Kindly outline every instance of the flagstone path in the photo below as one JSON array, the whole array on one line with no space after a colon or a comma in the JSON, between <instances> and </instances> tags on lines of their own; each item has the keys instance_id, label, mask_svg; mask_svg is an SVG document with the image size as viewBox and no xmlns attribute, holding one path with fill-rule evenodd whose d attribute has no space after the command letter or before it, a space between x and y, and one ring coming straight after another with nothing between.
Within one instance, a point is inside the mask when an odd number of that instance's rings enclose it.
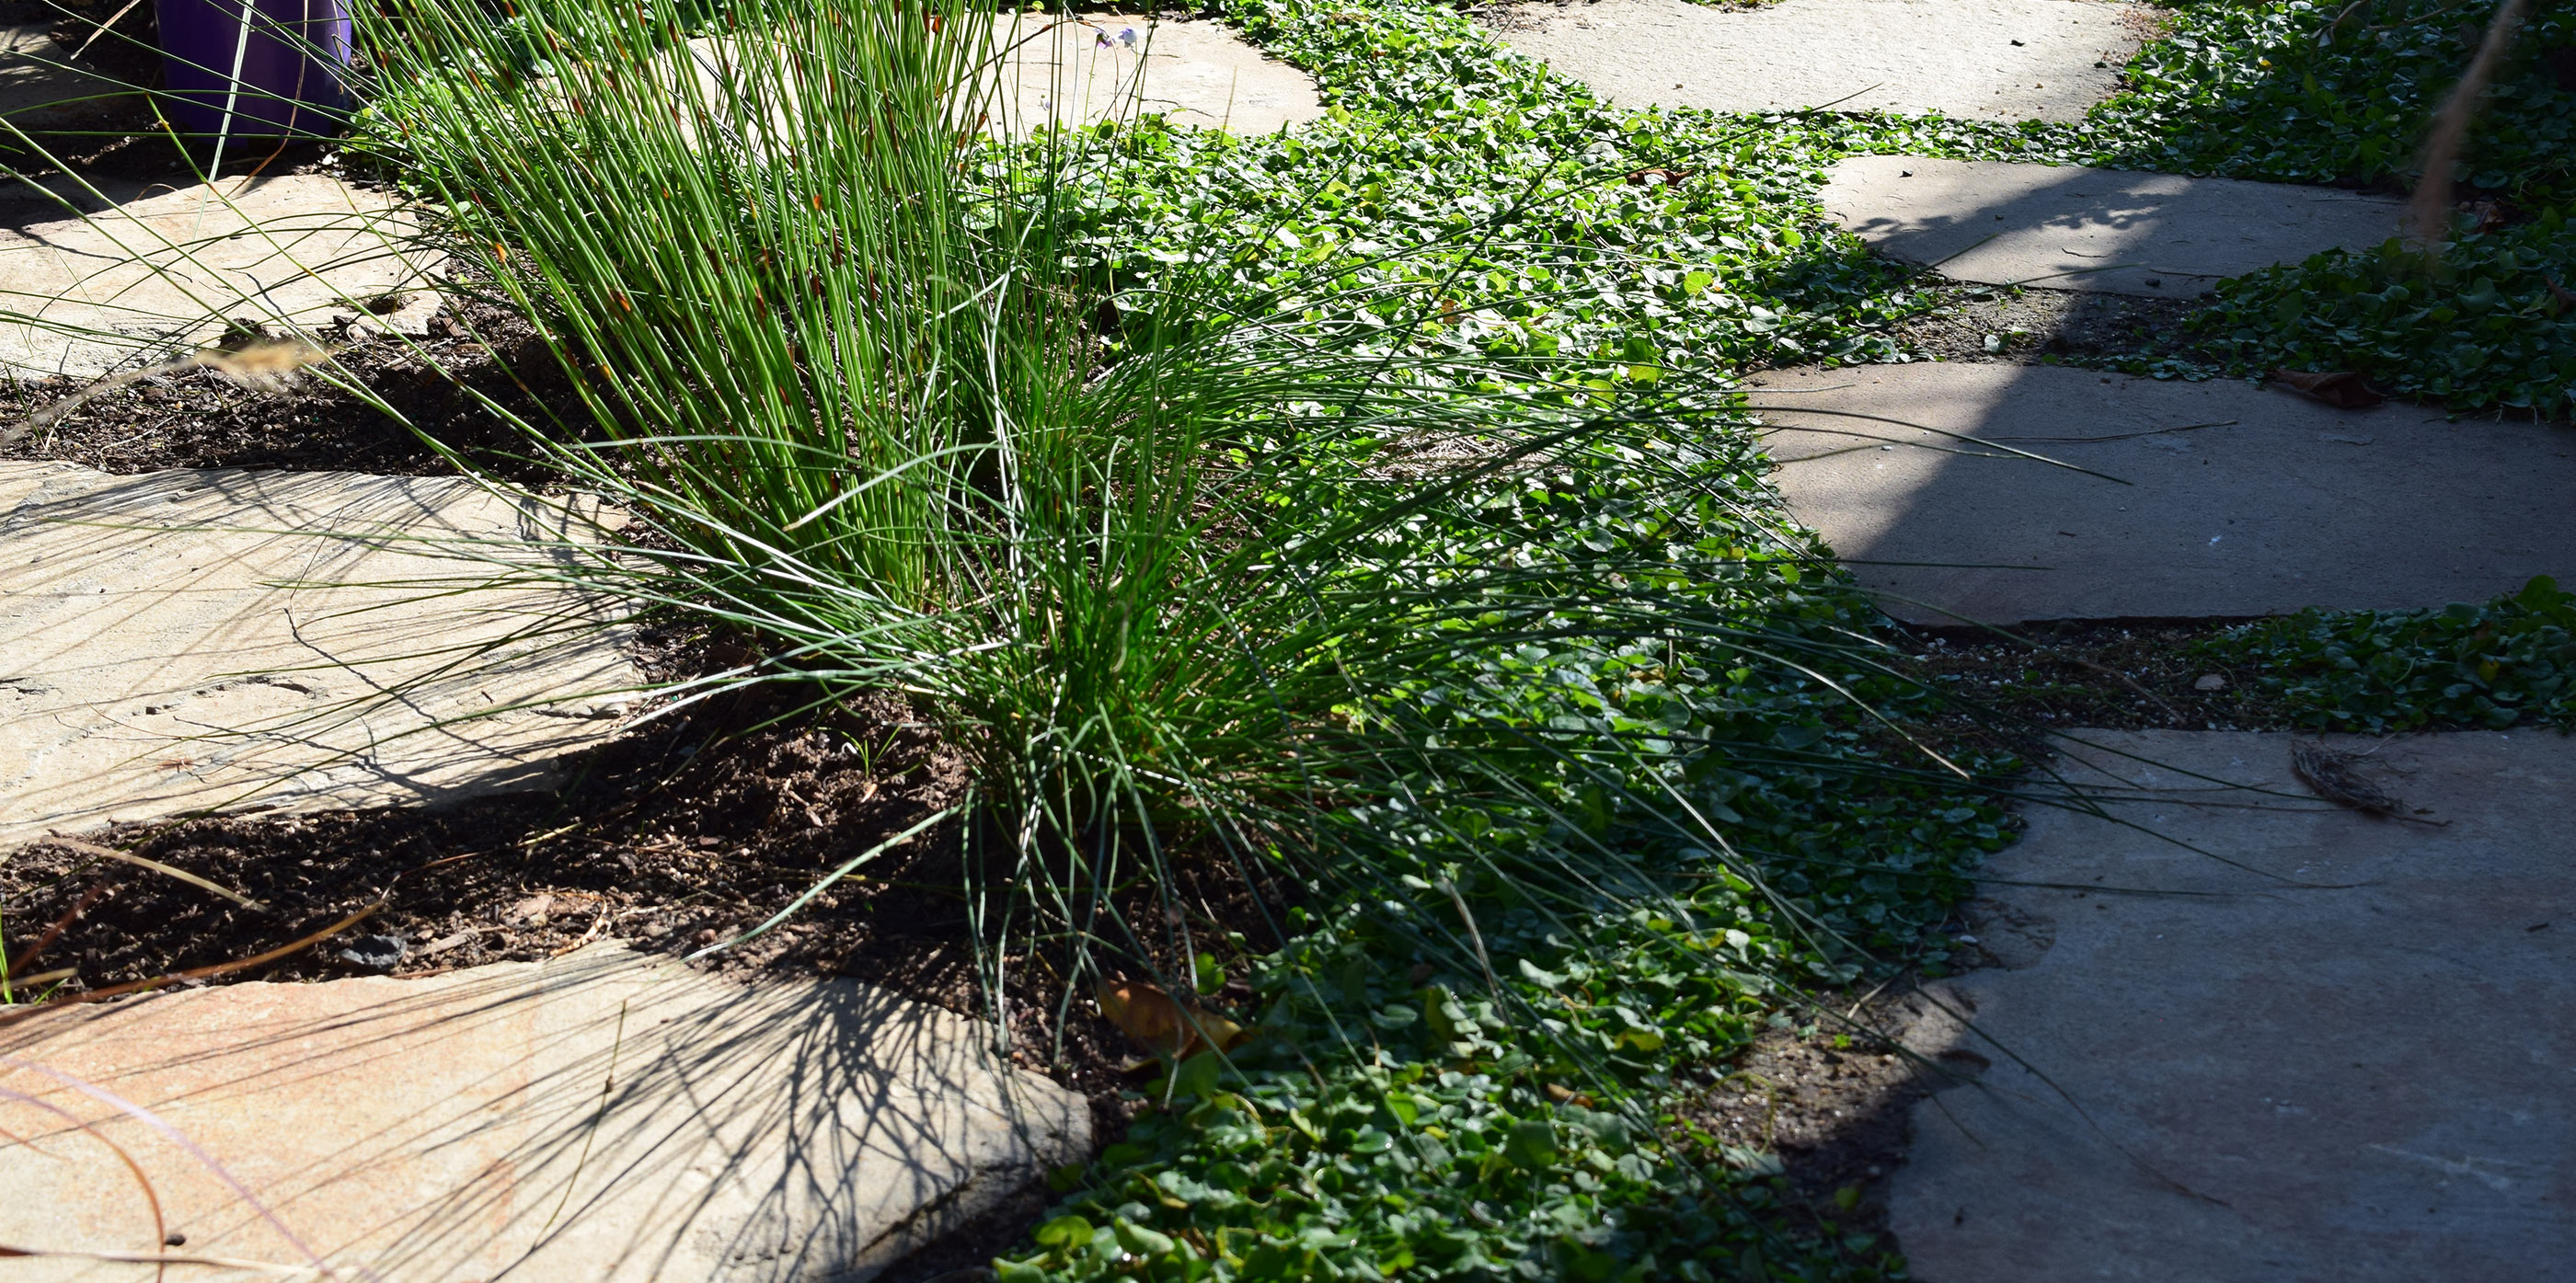
<instances>
[{"instance_id":1,"label":"flagstone path","mask_svg":"<svg viewBox=\"0 0 2576 1283\"><path fill-rule=\"evenodd\" d=\"M1970 923L2007 963L1936 984L1929 994L1975 1027L1936 1015L1912 1035L1917 1050L1988 1071L1915 1107L1913 1154L1893 1182L1892 1225L1916 1278L1929 1283L2052 1283L2074 1279L2254 1283L2327 1278L2343 1283L2515 1283L2559 1276L2576 1242L2576 848L2562 812L2576 789L2576 739L2553 733L2433 734L2392 741L2336 740L2406 806L2403 818L2375 818L2319 800L2293 775L2284 734L2076 732L2056 768L2106 813L2031 806L2027 836L1990 862Z\"/></svg>"},{"instance_id":2,"label":"flagstone path","mask_svg":"<svg viewBox=\"0 0 2576 1283\"><path fill-rule=\"evenodd\" d=\"M449 1283L486 1280L859 1280L1089 1149L1089 1112L1081 1096L991 1060L976 1023L842 979L747 987L605 943L543 963L496 964L423 980L353 979L316 984L234 984L49 1012L0 1028L0 1245L260 1262L276 1275L326 1263L343 1277ZM151 1277L149 1269L58 1257L11 1261L12 1281Z\"/></svg>"},{"instance_id":3,"label":"flagstone path","mask_svg":"<svg viewBox=\"0 0 2576 1283\"><path fill-rule=\"evenodd\" d=\"M323 175L225 180L174 191L132 183L103 184L92 190L58 178L50 195L21 184L0 201L0 370L23 377L61 374L84 378L169 357L212 341L236 317L270 329L323 334L342 318L419 334L442 301L430 287L442 260L408 241L418 224L386 194L357 190Z\"/></svg>"},{"instance_id":4,"label":"flagstone path","mask_svg":"<svg viewBox=\"0 0 2576 1283\"><path fill-rule=\"evenodd\" d=\"M559 506L496 495L462 479L211 470L116 476L69 464L0 462L0 845L40 833L215 809L305 809L433 800L551 783L551 759L608 737L639 676L624 655L609 607L539 580L499 581L513 567L554 574L565 543L596 533ZM459 558L472 551L503 564Z\"/></svg>"},{"instance_id":5,"label":"flagstone path","mask_svg":"<svg viewBox=\"0 0 2576 1283\"><path fill-rule=\"evenodd\" d=\"M2346 744L2407 813L2373 818L2320 797L2292 770L2287 735L2079 731L2064 736L2023 840L1990 862L1968 915L1975 943L2000 964L1930 986L1906 1041L1943 1068L1984 1071L1913 1108L1913 1152L1891 1182L1891 1225L1916 1277L1928 1283L2055 1283L2059 1280L2517 1280L2545 1276L2576 1247L2576 1113L2576 959L2565 932L2576 909L2576 847L2556 817L2576 785L2576 740L2550 734L2449 734ZM2415 608L2486 599L2542 574L2576 577L2576 432L2529 423L2451 422L2420 406L2344 409L2244 381L2160 382L2062 366L1920 363L1766 374L1755 382L1781 493L1896 618L1923 624L2259 616L2302 609ZM2221 279L2332 248L2367 250L2397 231L2396 201L2322 189L2028 165L1859 156L1837 166L1822 203L1875 249L1959 280L2187 299Z\"/></svg>"},{"instance_id":6,"label":"flagstone path","mask_svg":"<svg viewBox=\"0 0 2576 1283\"><path fill-rule=\"evenodd\" d=\"M1175 125L1219 128L1242 135L1267 133L1320 117L1325 109L1312 82L1303 72L1271 58L1216 20L1158 21L1144 16L1091 12L1065 20L1043 14L1023 14L1007 34L1015 50L1004 71L1004 106L1015 113L1006 129L1017 134L1045 124L1076 124L1159 112Z\"/></svg>"},{"instance_id":7,"label":"flagstone path","mask_svg":"<svg viewBox=\"0 0 2576 1283\"><path fill-rule=\"evenodd\" d=\"M116 96L129 92L130 87L66 64L73 50L60 45L51 36L52 21L0 25L0 114L20 128L31 130L80 126L111 108Z\"/></svg>"},{"instance_id":8,"label":"flagstone path","mask_svg":"<svg viewBox=\"0 0 2576 1283\"><path fill-rule=\"evenodd\" d=\"M2414 607L2488 598L2544 573L2576 580L2576 523L2565 515L2576 488L2576 433L2525 423L2445 422L2439 412L2397 404L2351 411L2238 381L2156 381L2067 367L1929 362L1766 374L1752 397L1768 423L1775 482L1800 520L1818 530L1893 616L1915 622L2257 616L2316 606L2339 609Z\"/></svg>"},{"instance_id":9,"label":"flagstone path","mask_svg":"<svg viewBox=\"0 0 2576 1283\"><path fill-rule=\"evenodd\" d=\"M2115 89L2118 68L2139 48L2144 9L2100 0L1795 0L1739 9L1672 0L1586 0L1562 4L1527 3L1501 12L1500 38L1625 106L1688 106L1726 112L1833 110L1947 114L1966 118L2076 120Z\"/></svg>"},{"instance_id":10,"label":"flagstone path","mask_svg":"<svg viewBox=\"0 0 2576 1283\"><path fill-rule=\"evenodd\" d=\"M1024 13L994 23L991 33L1001 65L989 98L961 110L960 127L1019 137L1044 127L1084 125L1158 114L1175 126L1222 129L1239 135L1268 133L1321 117L1325 108L1306 74L1261 52L1221 22L1095 12L1076 15ZM744 60L760 48L732 38L704 37L686 42L687 67L668 66L675 80L694 77L694 109L679 122L689 138L717 137L756 156L791 153L801 144L795 118L800 92L767 74L743 77Z\"/></svg>"},{"instance_id":11,"label":"flagstone path","mask_svg":"<svg viewBox=\"0 0 2576 1283\"><path fill-rule=\"evenodd\" d=\"M2331 249L2367 250L2397 235L2404 202L2385 197L2318 187L2005 162L1960 161L1908 156L1856 156L1838 163L1820 199L1829 213L1878 251L1909 262L1932 265L1951 280L2168 297L2195 297L2223 279Z\"/></svg>"}]
</instances>

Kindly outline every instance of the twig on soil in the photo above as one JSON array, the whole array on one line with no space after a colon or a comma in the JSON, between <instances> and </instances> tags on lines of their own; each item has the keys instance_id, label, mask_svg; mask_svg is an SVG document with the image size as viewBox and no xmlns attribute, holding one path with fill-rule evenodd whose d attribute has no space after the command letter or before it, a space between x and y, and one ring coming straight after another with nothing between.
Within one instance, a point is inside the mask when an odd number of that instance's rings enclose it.
<instances>
[{"instance_id":1,"label":"twig on soil","mask_svg":"<svg viewBox=\"0 0 2576 1283\"><path fill-rule=\"evenodd\" d=\"M71 54L71 60L77 60L98 39L141 4L143 0L129 0L129 2L93 30Z\"/></svg>"},{"instance_id":2,"label":"twig on soil","mask_svg":"<svg viewBox=\"0 0 2576 1283\"><path fill-rule=\"evenodd\" d=\"M95 1002L193 979L202 979L255 967L293 954L338 934L386 907L386 901L378 900L325 928L288 944L248 958L193 968L74 995L59 1002L0 1012L0 1027L4 1027L39 1011L63 1005Z\"/></svg>"},{"instance_id":3,"label":"twig on soil","mask_svg":"<svg viewBox=\"0 0 2576 1283\"><path fill-rule=\"evenodd\" d=\"M211 369L238 384L262 391L279 391L292 383L306 368L330 358L330 350L300 339L255 342L238 350L206 349L176 360L111 376L36 411L0 433L0 447L10 446L40 427L47 432L45 444L50 446L52 429L60 420L89 401L148 378L199 368Z\"/></svg>"}]
</instances>

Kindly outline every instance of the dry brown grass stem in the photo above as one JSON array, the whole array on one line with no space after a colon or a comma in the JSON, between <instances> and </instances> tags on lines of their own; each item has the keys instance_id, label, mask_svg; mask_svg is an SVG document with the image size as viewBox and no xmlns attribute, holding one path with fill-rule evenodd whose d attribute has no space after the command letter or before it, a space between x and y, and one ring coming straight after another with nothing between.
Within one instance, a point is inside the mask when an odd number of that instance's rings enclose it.
<instances>
[{"instance_id":1,"label":"dry brown grass stem","mask_svg":"<svg viewBox=\"0 0 2576 1283\"><path fill-rule=\"evenodd\" d=\"M299 338L258 341L235 350L209 348L157 365L112 375L36 411L0 432L0 447L12 445L38 428L48 432L46 444L50 445L52 428L78 407L98 397L148 378L199 368L208 368L240 385L264 392L279 392L293 385L305 370L331 357L331 350Z\"/></svg>"},{"instance_id":2,"label":"dry brown grass stem","mask_svg":"<svg viewBox=\"0 0 2576 1283\"><path fill-rule=\"evenodd\" d=\"M2506 0L2489 26L2472 61L2436 117L2426 139L2417 187L2408 215L2418 237L2430 254L2438 256L2446 239L2452 189L2451 175L2470 122L2474 119L2486 87L2520 23L2526 0Z\"/></svg>"}]
</instances>

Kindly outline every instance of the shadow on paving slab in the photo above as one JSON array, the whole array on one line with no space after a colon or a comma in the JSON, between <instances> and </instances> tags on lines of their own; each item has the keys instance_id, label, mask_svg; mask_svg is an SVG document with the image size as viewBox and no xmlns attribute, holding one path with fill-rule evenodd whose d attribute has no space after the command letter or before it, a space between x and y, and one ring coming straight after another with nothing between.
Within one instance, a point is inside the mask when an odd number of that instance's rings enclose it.
<instances>
[{"instance_id":1,"label":"shadow on paving slab","mask_svg":"<svg viewBox=\"0 0 2576 1283\"><path fill-rule=\"evenodd\" d=\"M464 479L213 470L114 476L69 464L0 462L0 592L0 840L209 809L321 808L537 787L552 777L549 758L605 739L642 679L623 651L622 607L559 583L573 545L601 535L584 506L490 490Z\"/></svg>"},{"instance_id":2,"label":"shadow on paving slab","mask_svg":"<svg viewBox=\"0 0 2576 1283\"><path fill-rule=\"evenodd\" d=\"M186 1252L302 1266L318 1257L357 1276L431 1283L498 1278L801 1280L862 1278L1088 1150L1090 1118L1080 1096L991 1061L976 1023L844 980L745 988L606 944L540 964L502 964L420 981L357 979L314 985L237 984L45 1014L0 1031L12 1156L0 1162L0 1242L55 1249L149 1251L164 1233L185 1235ZM88 1263L59 1258L23 1263L12 1278L84 1278ZM113 1141L149 1176L159 1212L113 1151ZM139 1108L122 1110L72 1085L76 1078ZM223 1166L236 1189L175 1138ZM167 1131L137 1120L148 1109Z\"/></svg>"},{"instance_id":3,"label":"shadow on paving slab","mask_svg":"<svg viewBox=\"0 0 2576 1283\"><path fill-rule=\"evenodd\" d=\"M1950 278L1983 283L2188 299L2209 291L2218 281L2338 248L2359 253L2395 236L2405 205L2391 198L2329 188L2025 163L1953 160L1901 155L1869 155L1839 161L1819 199L1835 218L1878 251L1902 260L1937 267Z\"/></svg>"},{"instance_id":4,"label":"shadow on paving slab","mask_svg":"<svg viewBox=\"0 0 2576 1283\"><path fill-rule=\"evenodd\" d=\"M2576 523L2565 520L2567 496L2576 493L2576 433L2531 423L2445 422L2434 412L2397 404L2353 412L2235 381L2165 382L2066 367L1940 362L1761 375L1754 401L1769 423L1775 482L1799 520L1817 529L1891 614L1908 622L2013 624L2031 620L2266 616L2314 606L2330 609L2408 608L2487 599L2540 575L2576 576Z\"/></svg>"},{"instance_id":5,"label":"shadow on paving slab","mask_svg":"<svg viewBox=\"0 0 2576 1283\"><path fill-rule=\"evenodd\" d=\"M1937 984L1930 992L1973 1023L1926 1019L1907 1038L1920 1052L1970 1049L1994 1062L1977 1086L1944 1092L1915 1111L1916 1143L1891 1200L1893 1226L1918 1278L1930 1283L2053 1283L2063 1279L2515 1283L2557 1277L2576 1246L2576 1116L2566 1108L2576 1062L2576 854L2560 813L2576 781L2576 739L2550 734L2456 733L2380 742L2336 741L2404 803L2403 820L2372 817L2314 799L2292 772L2288 735L2190 732L2078 732L2054 769L2091 796L2075 808L2033 807L2028 836L1988 864L1976 930L2007 941L2002 965Z\"/></svg>"}]
</instances>

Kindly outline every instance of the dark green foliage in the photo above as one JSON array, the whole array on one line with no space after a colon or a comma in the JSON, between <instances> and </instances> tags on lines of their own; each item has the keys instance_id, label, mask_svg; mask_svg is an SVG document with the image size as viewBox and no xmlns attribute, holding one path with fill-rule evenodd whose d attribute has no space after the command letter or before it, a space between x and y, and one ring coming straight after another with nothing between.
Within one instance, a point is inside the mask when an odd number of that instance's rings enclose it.
<instances>
[{"instance_id":1,"label":"dark green foliage","mask_svg":"<svg viewBox=\"0 0 2576 1283\"><path fill-rule=\"evenodd\" d=\"M2545 0L2532 6L2475 119L2452 177L2460 201L2487 200L2503 224L2481 231L2479 214L2462 214L2439 262L2394 239L2369 254L2332 253L2228 282L2202 329L2241 374L2280 368L2361 371L2387 390L2462 409L2507 405L2561 418L2576 412L2576 308L2560 295L2576 272L2576 84L2562 83L2561 64L2576 62L2576 4ZM2173 11L2174 30L2129 64L2129 91L2095 112L2094 131L2124 165L2159 170L2409 190L2417 183L2423 134L2497 11L2495 1L2387 0L2350 6L2276 0L2262 5L2196 4Z\"/></svg>"},{"instance_id":2,"label":"dark green foliage","mask_svg":"<svg viewBox=\"0 0 2576 1283\"><path fill-rule=\"evenodd\" d=\"M2359 256L2338 252L2221 284L2217 303L2201 327L2216 349L2234 359L2238 373L2259 373L2274 368L2362 371L2384 390L2464 410L2502 405L2560 419L2576 412L2576 294L2562 293L2576 276L2576 226L2569 221L2570 206L2558 206L2523 227L2455 239L2437 265L2395 240Z\"/></svg>"},{"instance_id":3,"label":"dark green foliage","mask_svg":"<svg viewBox=\"0 0 2576 1283\"><path fill-rule=\"evenodd\" d=\"M2253 680L2287 698L2303 720L2318 728L2379 733L2446 725L2501 729L2529 723L2576 730L2576 597L2543 576L2516 593L2482 604L2457 604L2433 610L2333 612L2311 610L2234 629L2208 645L2214 659L2256 669Z\"/></svg>"},{"instance_id":4,"label":"dark green foliage","mask_svg":"<svg viewBox=\"0 0 2576 1283\"><path fill-rule=\"evenodd\" d=\"M2530 6L2513 47L2473 123L2455 173L2455 199L2488 206L2460 214L2439 261L2392 239L2366 254L2333 252L2227 281L2196 327L2235 375L2261 374L2275 368L2361 371L2385 390L2461 410L2507 406L2565 419L2576 411L2576 114L2576 30L2576 4L2545 0ZM2125 89L2078 124L1869 117L1803 122L1802 146L2062 163L2315 184L2342 184L2400 193L2414 188L2424 132L2497 9L2496 0L2386 0L2356 5L2290 0L2245 4L2217 0L2167 7L2168 30L2127 65ZM2143 358L2122 368L2166 375Z\"/></svg>"},{"instance_id":5,"label":"dark green foliage","mask_svg":"<svg viewBox=\"0 0 2576 1283\"><path fill-rule=\"evenodd\" d=\"M2255 4L2191 3L2168 9L2168 34L2146 46L2125 68L2125 90L2093 112L2092 131L2135 168L2318 184L2402 182L2411 187L2426 127L2466 65L2499 7L2497 0L2376 0L2356 5L2270 0ZM2533 4L2471 130L2453 177L2480 192L2533 206L2562 203L2576 187L2576 93L2561 87L2548 54L2576 45L2576 8L2558 0Z\"/></svg>"},{"instance_id":6,"label":"dark green foliage","mask_svg":"<svg viewBox=\"0 0 2576 1283\"><path fill-rule=\"evenodd\" d=\"M2576 412L2576 308L2563 293L2576 277L2576 89L2559 68L2576 65L2576 6L2553 0L2532 6L2476 118L2453 176L2459 201L2485 200L2504 224L2481 231L2479 214L2462 214L2438 263L2395 240L2368 254L2332 253L2228 282L2203 329L2243 373L2278 368L2360 370L2391 391L2462 409L2501 405L2561 418ZM2196 5L2176 13L2176 31L2130 64L2131 92L2101 108L2096 122L2121 130L2123 158L2139 167L2307 182L2350 182L2406 189L2415 185L2423 132L2499 6L2489 0L2459 6L2424 0L2345 6L2294 1L2254 6Z\"/></svg>"}]
</instances>

